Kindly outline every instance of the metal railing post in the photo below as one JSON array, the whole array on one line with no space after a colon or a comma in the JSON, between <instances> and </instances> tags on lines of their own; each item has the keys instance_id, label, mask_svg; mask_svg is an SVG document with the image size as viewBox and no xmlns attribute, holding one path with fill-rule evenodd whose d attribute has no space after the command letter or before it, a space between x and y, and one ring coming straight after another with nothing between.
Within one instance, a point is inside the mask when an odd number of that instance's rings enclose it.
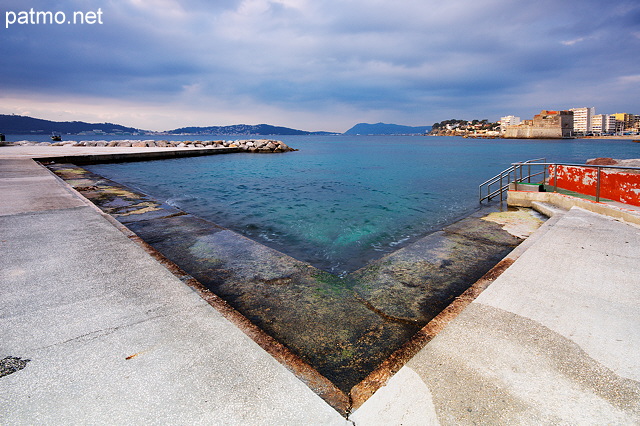
<instances>
[{"instance_id":1,"label":"metal railing post","mask_svg":"<svg viewBox=\"0 0 640 426\"><path fill-rule=\"evenodd\" d=\"M557 179L558 181L557 174L557 164L554 164L554 188L553 192L557 192Z\"/></svg>"},{"instance_id":2,"label":"metal railing post","mask_svg":"<svg viewBox=\"0 0 640 426\"><path fill-rule=\"evenodd\" d=\"M597 171L596 188L596 202L599 202L600 200L601 178L601 167L597 167Z\"/></svg>"},{"instance_id":3,"label":"metal railing post","mask_svg":"<svg viewBox=\"0 0 640 426\"><path fill-rule=\"evenodd\" d=\"M522 171L523 170L522 165L519 165L518 170L519 168L520 175L519 182L522 182L523 178Z\"/></svg>"}]
</instances>

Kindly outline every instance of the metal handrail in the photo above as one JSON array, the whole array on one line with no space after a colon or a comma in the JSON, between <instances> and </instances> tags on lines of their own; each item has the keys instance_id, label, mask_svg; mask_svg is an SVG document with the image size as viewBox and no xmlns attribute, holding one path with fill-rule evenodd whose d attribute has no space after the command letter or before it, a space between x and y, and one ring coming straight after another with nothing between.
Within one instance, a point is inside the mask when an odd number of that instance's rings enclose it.
<instances>
[{"instance_id":1,"label":"metal handrail","mask_svg":"<svg viewBox=\"0 0 640 426\"><path fill-rule=\"evenodd\" d=\"M485 200L489 201L493 198L500 197L501 203L504 199L504 194L508 189L513 176L514 181L519 182L523 182L525 178L529 183L532 177L539 175L541 173L531 174L531 165L535 166L541 164L539 161L546 161L546 158L540 158L524 161L526 162L514 163L508 168L479 185L479 201L481 202ZM527 176L522 175L524 166L528 166L528 172ZM498 188L492 190L492 185L494 185L499 182ZM483 195L484 191L484 187L486 187L486 195ZM542 169L544 175L546 169ZM520 179L518 179L518 171L520 175Z\"/></svg>"},{"instance_id":2,"label":"metal handrail","mask_svg":"<svg viewBox=\"0 0 640 426\"><path fill-rule=\"evenodd\" d=\"M582 167L601 168L625 169L640 170L640 167L630 166L625 166L603 165L582 164L570 163L560 163L556 162L552 163L548 163L536 163L533 165L549 165L572 166ZM521 165L525 165L529 164L528 160L527 162L520 162L512 163L512 166Z\"/></svg>"},{"instance_id":3,"label":"metal handrail","mask_svg":"<svg viewBox=\"0 0 640 426\"><path fill-rule=\"evenodd\" d=\"M600 165L565 163L549 163L543 158L538 159L521 162L512 163L510 167L504 170L495 176L479 185L479 201L482 202L485 200L490 201L494 198L500 197L501 203L504 199L504 193L508 190L511 183L514 183L517 189L518 183L531 183L532 178L542 176L541 183L545 183L547 178L547 170L549 170L549 178L554 177L554 184L553 191L557 193L557 167L562 166L585 167L597 169L596 186L596 202L600 201L601 169L613 169L636 170L640 171L640 167L628 166ZM532 167L543 166L541 171L532 173ZM498 181L499 185L497 189L492 188Z\"/></svg>"}]
</instances>

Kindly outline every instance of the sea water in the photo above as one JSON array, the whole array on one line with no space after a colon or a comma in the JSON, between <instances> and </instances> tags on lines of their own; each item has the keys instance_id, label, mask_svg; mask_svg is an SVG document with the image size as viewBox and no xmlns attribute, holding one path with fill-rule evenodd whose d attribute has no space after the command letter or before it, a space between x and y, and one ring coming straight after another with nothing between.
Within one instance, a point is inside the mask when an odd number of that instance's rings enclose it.
<instances>
[{"instance_id":1,"label":"sea water","mask_svg":"<svg viewBox=\"0 0 640 426\"><path fill-rule=\"evenodd\" d=\"M622 140L479 140L454 137L395 136L281 136L277 138L300 151L280 154L253 154L243 153L152 161L87 166L89 170L139 190L188 212L209 220L327 271L342 274L352 271L377 258L478 209L478 185L506 168L513 162L545 157L550 162L583 162L593 157L640 158L640 144ZM197 136L201 140L230 139L230 136Z\"/></svg>"}]
</instances>

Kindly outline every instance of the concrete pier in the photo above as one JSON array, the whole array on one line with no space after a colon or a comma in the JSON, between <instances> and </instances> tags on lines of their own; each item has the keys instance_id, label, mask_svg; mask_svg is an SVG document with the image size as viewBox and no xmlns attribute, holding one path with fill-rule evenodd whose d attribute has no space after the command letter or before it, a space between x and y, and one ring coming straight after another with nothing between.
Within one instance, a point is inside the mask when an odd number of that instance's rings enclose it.
<instances>
[{"instance_id":1,"label":"concrete pier","mask_svg":"<svg viewBox=\"0 0 640 426\"><path fill-rule=\"evenodd\" d=\"M30 158L72 154L115 153L114 148L66 148L0 147L0 376L0 424L290 424L623 424L640 424L640 273L640 227L578 208L558 213L516 250L513 264L371 397L345 419L287 369L112 224L111 220Z\"/></svg>"}]
</instances>

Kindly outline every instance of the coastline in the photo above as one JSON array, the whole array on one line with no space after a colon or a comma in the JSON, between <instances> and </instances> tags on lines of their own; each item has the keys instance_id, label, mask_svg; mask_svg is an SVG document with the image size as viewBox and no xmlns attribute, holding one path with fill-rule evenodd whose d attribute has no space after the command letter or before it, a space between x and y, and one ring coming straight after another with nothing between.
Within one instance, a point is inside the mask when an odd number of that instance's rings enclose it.
<instances>
[{"instance_id":1,"label":"coastline","mask_svg":"<svg viewBox=\"0 0 640 426\"><path fill-rule=\"evenodd\" d=\"M538 140L561 139L559 138L507 138L502 136L479 134L438 134L436 135L428 134L424 136L435 137L458 137L476 139L504 139L508 140L512 139L519 140ZM627 140L640 141L640 135L622 135L620 136L587 136L573 137L561 138L566 140L583 139L592 139L599 140L597 139L610 140Z\"/></svg>"}]
</instances>

